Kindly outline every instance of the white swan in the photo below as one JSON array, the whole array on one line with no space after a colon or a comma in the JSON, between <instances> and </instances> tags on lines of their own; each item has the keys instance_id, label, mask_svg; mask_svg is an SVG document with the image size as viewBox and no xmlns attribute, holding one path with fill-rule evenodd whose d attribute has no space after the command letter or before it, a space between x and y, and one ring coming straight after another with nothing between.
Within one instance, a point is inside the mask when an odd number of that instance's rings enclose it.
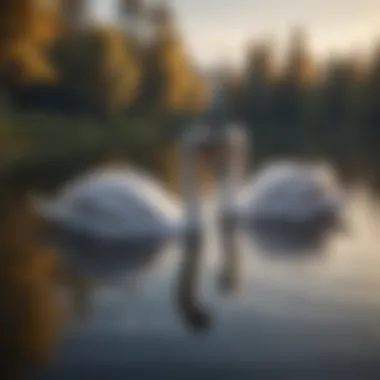
<instances>
[{"instance_id":1,"label":"white swan","mask_svg":"<svg viewBox=\"0 0 380 380\"><path fill-rule=\"evenodd\" d=\"M253 223L273 222L296 223L303 225L310 225L338 217L343 205L343 197L337 186L331 168L311 163L292 160L271 163L264 166L247 184L242 184L247 137L241 127L235 126L228 128L226 136L227 162L223 177L221 204L221 214L224 219L233 219L240 222Z\"/></svg>"},{"instance_id":2,"label":"white swan","mask_svg":"<svg viewBox=\"0 0 380 380\"><path fill-rule=\"evenodd\" d=\"M183 189L186 206L184 210L175 203L157 182L146 175L131 169L101 169L93 171L70 183L65 187L56 199L49 201L40 199L36 201L36 206L42 217L53 224L55 241L61 249L63 263L67 271L70 286L74 292L75 311L83 317L87 314L89 283L93 279L115 278L131 271L136 273L150 266L160 252L163 244L167 239L179 236L185 238L185 261L180 271L179 288L179 299L180 309L188 322L198 328L202 328L208 324L208 315L200 306L196 296L196 278L200 251L199 242L201 237L200 208L198 196L196 189L195 154L197 150L208 146L210 140L207 131L194 129L185 135L181 142Z\"/></svg>"},{"instance_id":3,"label":"white swan","mask_svg":"<svg viewBox=\"0 0 380 380\"><path fill-rule=\"evenodd\" d=\"M123 242L134 240L159 239L172 237L200 229L200 215L198 195L196 190L195 151L202 148L207 143L208 135L192 129L182 140L181 148L182 160L183 190L186 209L184 210L174 202L157 182L146 175L131 169L101 169L93 171L69 184L54 201L37 200L37 208L44 218L50 221L60 229L98 238L103 240L119 241Z\"/></svg>"},{"instance_id":4,"label":"white swan","mask_svg":"<svg viewBox=\"0 0 380 380\"><path fill-rule=\"evenodd\" d=\"M244 184L244 179L248 138L241 127L235 125L226 129L222 138L221 173L221 183L218 203L222 243L221 248L223 258L219 281L222 292L230 292L235 290L239 284L238 258L235 240L236 227L241 226L248 230L250 238L261 245L268 237L274 241L284 234L290 234L293 242L296 234L303 239L305 243L315 245L327 230L334 226L341 227L341 212L344 199L336 184L334 174L329 167L291 160L267 164L251 179Z\"/></svg>"}]
</instances>

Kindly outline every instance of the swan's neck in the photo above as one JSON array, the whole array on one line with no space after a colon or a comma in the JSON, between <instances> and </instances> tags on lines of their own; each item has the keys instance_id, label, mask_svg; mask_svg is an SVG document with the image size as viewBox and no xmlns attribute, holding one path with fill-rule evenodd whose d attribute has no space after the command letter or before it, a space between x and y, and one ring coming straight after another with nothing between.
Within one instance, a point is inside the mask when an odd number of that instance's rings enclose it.
<instances>
[{"instance_id":1,"label":"swan's neck","mask_svg":"<svg viewBox=\"0 0 380 380\"><path fill-rule=\"evenodd\" d=\"M237 205L237 197L242 185L245 172L245 151L243 146L231 146L230 143L227 147L227 151L224 157L221 170L222 173L221 178L221 198L220 200L223 212L233 212Z\"/></svg>"},{"instance_id":2,"label":"swan's neck","mask_svg":"<svg viewBox=\"0 0 380 380\"><path fill-rule=\"evenodd\" d=\"M189 226L194 226L198 224L200 216L200 206L198 197L197 184L196 167L194 150L190 147L185 145L181 150L182 158L182 189L185 206L186 222Z\"/></svg>"}]
</instances>

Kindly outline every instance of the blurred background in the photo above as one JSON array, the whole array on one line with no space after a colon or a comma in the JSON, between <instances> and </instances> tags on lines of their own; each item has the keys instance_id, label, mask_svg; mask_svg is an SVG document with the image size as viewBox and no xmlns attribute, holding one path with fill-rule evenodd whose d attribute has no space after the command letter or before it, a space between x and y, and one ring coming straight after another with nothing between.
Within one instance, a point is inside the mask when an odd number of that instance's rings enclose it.
<instances>
[{"instance_id":1,"label":"blurred background","mask_svg":"<svg viewBox=\"0 0 380 380\"><path fill-rule=\"evenodd\" d=\"M299 3L295 0L282 4L221 3L217 8L214 3L190 4L185 2L133 1L19 1L3 4L1 26L2 139L4 160L21 155L33 157L62 154L66 151L96 151L101 140L117 141L120 148L138 162L168 178L173 178L168 162L173 151L171 141L182 126L204 117L221 85L226 89L226 103L228 110L222 117L244 121L254 133L256 163L272 155L324 156L335 162L347 176L364 177L376 184L379 56L374 16L376 6L372 1L326 4ZM73 155L66 153L68 166Z\"/></svg>"},{"instance_id":2,"label":"blurred background","mask_svg":"<svg viewBox=\"0 0 380 380\"><path fill-rule=\"evenodd\" d=\"M378 214L380 117L380 75L379 4L373 0L267 1L157 0L3 0L0 5L0 214L1 295L0 315L4 316L0 335L10 380L27 363L45 363L60 341L62 312L60 280L68 275L60 268L60 252L47 244L46 225L36 214L29 197L36 194L53 195L71 179L94 167L125 163L142 168L161 180L173 195L178 195L181 172L177 139L183 131L205 123L220 127L234 121L245 125L250 145L248 165L253 171L266 161L287 158L322 160L333 165L346 188L365 183L365 192L358 195L347 213L361 234L359 238L340 238L323 251L330 261L319 266L310 264L295 275L286 265L278 267L255 257L248 267L256 279L247 286L243 297L223 307L212 290L205 291L207 302L222 315L221 328L204 343L203 350L183 333L168 310L172 276L176 276L178 254L164 248L165 257L173 255L147 283L143 302L129 290L128 297L119 283L108 289L98 288L93 311L97 318L89 331L80 324L70 325L56 367L44 376L48 379L84 378L85 369L103 357L103 366L98 365L99 379L128 373L127 366L138 372L144 358L153 362L165 341L170 354L161 359L170 363L171 354L178 359L171 376L184 378L185 363L200 365L198 375L207 377L210 372L200 370L202 363L212 369L232 356L238 369L243 360L247 376L253 373L247 363L253 356L260 364L259 378L268 379L260 369L282 361L284 351L289 355L277 378L293 365L291 379L304 379L332 358L348 371L341 378L360 378L361 370L376 379L380 369L378 323L380 315L378 272ZM217 188L212 162L197 156L198 175L204 191ZM212 325L205 314L184 310L193 325ZM250 257L259 249L240 237L240 248L229 247ZM221 249L213 240L204 249L216 267ZM208 273L205 287L212 289L214 278ZM124 363L123 352L129 352L131 362ZM344 359L353 362L352 367L344 367ZM266 342L257 352L257 341ZM293 371L301 362L302 372ZM216 233L210 226L211 241ZM128 336L124 342L119 330Z\"/></svg>"}]
</instances>

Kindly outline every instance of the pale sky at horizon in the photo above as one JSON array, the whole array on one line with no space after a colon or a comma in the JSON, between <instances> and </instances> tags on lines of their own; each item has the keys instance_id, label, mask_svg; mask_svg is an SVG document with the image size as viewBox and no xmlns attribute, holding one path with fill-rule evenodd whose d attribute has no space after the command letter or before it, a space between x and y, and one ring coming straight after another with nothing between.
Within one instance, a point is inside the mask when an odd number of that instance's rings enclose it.
<instances>
[{"instance_id":1,"label":"pale sky at horizon","mask_svg":"<svg viewBox=\"0 0 380 380\"><path fill-rule=\"evenodd\" d=\"M380 2L375 0L225 0L171 0L177 15L180 29L186 41L189 50L193 57L201 64L206 65L211 64L220 59L229 60L233 63L240 63L244 55L245 47L248 43L266 36L272 36L275 43L280 49L284 47L291 28L298 25L305 26L309 35L310 46L315 54L322 57L333 52L347 52L353 50L366 50L376 37L380 35ZM106 21L114 20L117 15L116 5L118 0L88 0L91 4L92 14L98 19Z\"/></svg>"}]
</instances>

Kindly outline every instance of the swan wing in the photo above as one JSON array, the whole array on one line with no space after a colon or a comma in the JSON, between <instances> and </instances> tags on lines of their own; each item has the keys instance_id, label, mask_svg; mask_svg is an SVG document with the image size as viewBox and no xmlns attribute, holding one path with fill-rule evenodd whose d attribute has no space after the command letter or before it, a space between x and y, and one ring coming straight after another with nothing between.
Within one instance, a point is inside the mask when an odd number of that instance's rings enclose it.
<instances>
[{"instance_id":1,"label":"swan wing","mask_svg":"<svg viewBox=\"0 0 380 380\"><path fill-rule=\"evenodd\" d=\"M310 165L299 163L294 164L284 164L277 167L271 166L265 168L247 187L241 197L240 202L240 207L246 208L248 213L252 216L257 217L271 217L308 218L329 207L331 211L338 210L342 203L342 198L335 192L331 189L327 189L319 174L318 170Z\"/></svg>"},{"instance_id":2,"label":"swan wing","mask_svg":"<svg viewBox=\"0 0 380 380\"><path fill-rule=\"evenodd\" d=\"M299 181L300 176L309 179L309 170L304 163L291 163L286 162L279 164L274 164L272 163L265 165L243 189L238 196L238 202L241 207L252 206L268 198L268 202L286 190L294 180Z\"/></svg>"},{"instance_id":3,"label":"swan wing","mask_svg":"<svg viewBox=\"0 0 380 380\"><path fill-rule=\"evenodd\" d=\"M104 170L91 172L82 178L74 181L67 186L57 200L40 204L40 209L46 217L52 219L61 224L70 226L75 229L85 230L89 234L94 234L112 238L123 237L124 239L132 237L152 237L158 234L164 234L171 225L178 224L181 217L181 209L166 194L162 187L150 178L132 170Z\"/></svg>"}]
</instances>

